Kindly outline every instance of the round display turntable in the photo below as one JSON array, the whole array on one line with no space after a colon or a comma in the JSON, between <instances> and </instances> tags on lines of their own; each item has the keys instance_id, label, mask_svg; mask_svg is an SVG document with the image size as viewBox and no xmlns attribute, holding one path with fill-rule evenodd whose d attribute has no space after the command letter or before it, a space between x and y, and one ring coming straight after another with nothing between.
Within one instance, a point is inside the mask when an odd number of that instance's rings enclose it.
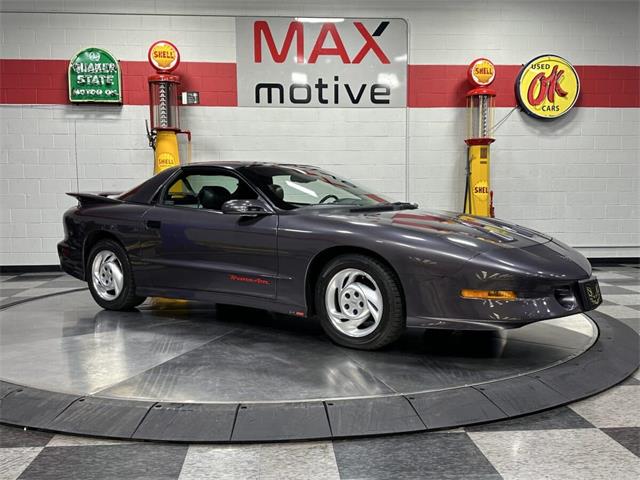
<instances>
[{"instance_id":1,"label":"round display turntable","mask_svg":"<svg viewBox=\"0 0 640 480\"><path fill-rule=\"evenodd\" d=\"M370 352L345 349L330 343L315 321L269 314L263 311L172 301L148 302L132 313L100 310L87 291L76 291L30 301L4 309L0 323L0 422L66 433L136 439L199 442L267 441L330 438L430 430L498 420L546 409L597 393L623 380L638 367L638 334L621 322L597 312L537 323L512 331L451 331L410 328L400 341L385 350Z\"/></svg>"}]
</instances>

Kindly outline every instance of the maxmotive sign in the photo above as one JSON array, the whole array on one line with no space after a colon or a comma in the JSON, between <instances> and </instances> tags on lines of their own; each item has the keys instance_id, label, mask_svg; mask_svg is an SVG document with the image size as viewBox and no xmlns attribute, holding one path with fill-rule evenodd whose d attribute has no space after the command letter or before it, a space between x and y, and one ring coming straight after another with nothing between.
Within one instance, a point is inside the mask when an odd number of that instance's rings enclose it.
<instances>
[{"instance_id":1,"label":"maxmotive sign","mask_svg":"<svg viewBox=\"0 0 640 480\"><path fill-rule=\"evenodd\" d=\"M407 25L403 19L332 19L265 17L237 17L236 22L238 106L337 107L406 107L407 45Z\"/></svg>"}]
</instances>

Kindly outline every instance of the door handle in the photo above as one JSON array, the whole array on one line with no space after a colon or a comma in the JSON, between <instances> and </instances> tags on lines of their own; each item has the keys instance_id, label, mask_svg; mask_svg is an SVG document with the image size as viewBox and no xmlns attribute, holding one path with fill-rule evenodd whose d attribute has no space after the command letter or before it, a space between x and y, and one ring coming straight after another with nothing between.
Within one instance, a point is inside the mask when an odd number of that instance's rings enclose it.
<instances>
[{"instance_id":1,"label":"door handle","mask_svg":"<svg viewBox=\"0 0 640 480\"><path fill-rule=\"evenodd\" d=\"M147 228L150 229L160 229L161 227L161 221L157 220L147 220L145 223Z\"/></svg>"}]
</instances>

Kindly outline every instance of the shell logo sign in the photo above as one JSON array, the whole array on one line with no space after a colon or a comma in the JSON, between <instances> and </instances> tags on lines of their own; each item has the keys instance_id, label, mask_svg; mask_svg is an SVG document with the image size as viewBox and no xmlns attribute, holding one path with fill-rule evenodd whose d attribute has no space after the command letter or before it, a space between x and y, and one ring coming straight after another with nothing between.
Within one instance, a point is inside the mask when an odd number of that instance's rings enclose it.
<instances>
[{"instance_id":1,"label":"shell logo sign","mask_svg":"<svg viewBox=\"0 0 640 480\"><path fill-rule=\"evenodd\" d=\"M472 85L479 87L487 87L495 80L495 66L491 61L485 58L478 58L471 63L468 70L468 79Z\"/></svg>"},{"instance_id":2,"label":"shell logo sign","mask_svg":"<svg viewBox=\"0 0 640 480\"><path fill-rule=\"evenodd\" d=\"M168 152L163 152L158 155L157 162L161 169L168 168L178 165L175 157L172 153Z\"/></svg>"},{"instance_id":3,"label":"shell logo sign","mask_svg":"<svg viewBox=\"0 0 640 480\"><path fill-rule=\"evenodd\" d=\"M487 180L481 180L476 182L473 188L473 194L477 197L482 200L486 200L489 195L489 188Z\"/></svg>"},{"instance_id":4,"label":"shell logo sign","mask_svg":"<svg viewBox=\"0 0 640 480\"><path fill-rule=\"evenodd\" d=\"M516 80L515 90L518 103L525 113L537 118L546 119L552 119L560 117L567 113L576 103L580 90L580 82L576 71L570 63L561 57L553 55L543 55L532 60L522 68Z\"/></svg>"},{"instance_id":5,"label":"shell logo sign","mask_svg":"<svg viewBox=\"0 0 640 480\"><path fill-rule=\"evenodd\" d=\"M148 59L151 65L160 73L168 73L176 69L180 62L180 55L176 46L169 41L161 40L153 43L150 47L148 53Z\"/></svg>"}]
</instances>

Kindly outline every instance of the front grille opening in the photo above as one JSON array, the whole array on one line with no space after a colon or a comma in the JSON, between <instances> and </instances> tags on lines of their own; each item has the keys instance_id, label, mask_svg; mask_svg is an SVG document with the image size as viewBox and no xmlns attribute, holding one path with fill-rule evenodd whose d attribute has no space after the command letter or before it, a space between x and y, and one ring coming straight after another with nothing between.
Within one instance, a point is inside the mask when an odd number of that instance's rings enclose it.
<instances>
[{"instance_id":1,"label":"front grille opening","mask_svg":"<svg viewBox=\"0 0 640 480\"><path fill-rule=\"evenodd\" d=\"M566 286L567 287L560 287L555 289L554 294L556 299L560 305L564 308L568 310L574 309L577 305L577 301L575 295L570 287Z\"/></svg>"}]
</instances>

